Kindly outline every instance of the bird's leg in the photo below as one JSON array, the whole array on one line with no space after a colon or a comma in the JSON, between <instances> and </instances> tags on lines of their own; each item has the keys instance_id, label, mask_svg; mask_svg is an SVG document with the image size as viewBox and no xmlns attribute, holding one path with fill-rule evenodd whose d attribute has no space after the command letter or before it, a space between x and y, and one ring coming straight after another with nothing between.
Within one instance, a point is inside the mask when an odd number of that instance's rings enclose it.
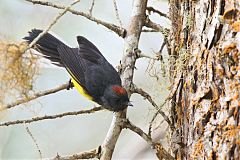
<instances>
[{"instance_id":1,"label":"bird's leg","mask_svg":"<svg viewBox=\"0 0 240 160\"><path fill-rule=\"evenodd\" d=\"M69 83L66 89L69 90L73 88L74 86L71 80L70 78Z\"/></svg>"}]
</instances>

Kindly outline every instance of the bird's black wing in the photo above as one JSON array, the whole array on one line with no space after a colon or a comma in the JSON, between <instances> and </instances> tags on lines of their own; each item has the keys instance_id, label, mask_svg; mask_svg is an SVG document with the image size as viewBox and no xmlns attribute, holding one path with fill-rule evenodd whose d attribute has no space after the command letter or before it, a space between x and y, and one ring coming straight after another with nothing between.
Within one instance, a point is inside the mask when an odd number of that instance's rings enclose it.
<instances>
[{"instance_id":1,"label":"bird's black wing","mask_svg":"<svg viewBox=\"0 0 240 160\"><path fill-rule=\"evenodd\" d=\"M84 87L86 86L85 83L85 75L86 69L87 69L93 65L98 65L102 63L105 59L101 53L94 44L93 44L85 38L81 36L77 36L77 40L79 44L79 48L71 48L65 45L61 45L58 47L58 51L62 62L67 69L75 80Z\"/></svg>"},{"instance_id":2,"label":"bird's black wing","mask_svg":"<svg viewBox=\"0 0 240 160\"><path fill-rule=\"evenodd\" d=\"M79 46L81 52L90 53L92 55L96 55L100 56L104 58L104 57L95 45L85 38L86 37L81 36L77 36L77 39Z\"/></svg>"},{"instance_id":3,"label":"bird's black wing","mask_svg":"<svg viewBox=\"0 0 240 160\"><path fill-rule=\"evenodd\" d=\"M62 45L58 47L58 51L60 55L61 60L64 66L75 81L79 84L86 90L85 83L85 75L84 77L85 68L86 68L84 63L83 63L81 58L78 52L78 48L71 48L67 46L63 45Z\"/></svg>"},{"instance_id":4,"label":"bird's black wing","mask_svg":"<svg viewBox=\"0 0 240 160\"><path fill-rule=\"evenodd\" d=\"M79 36L77 37L79 45L79 48L71 48L67 46L62 45L58 47L58 51L60 55L62 62L69 72L74 80L78 82L88 94L89 94L97 101L98 98L103 95L103 93L106 87L110 84L117 84L121 85L121 80L118 74L111 64L107 62L107 61L96 47L96 46L86 39L83 37Z\"/></svg>"}]
</instances>

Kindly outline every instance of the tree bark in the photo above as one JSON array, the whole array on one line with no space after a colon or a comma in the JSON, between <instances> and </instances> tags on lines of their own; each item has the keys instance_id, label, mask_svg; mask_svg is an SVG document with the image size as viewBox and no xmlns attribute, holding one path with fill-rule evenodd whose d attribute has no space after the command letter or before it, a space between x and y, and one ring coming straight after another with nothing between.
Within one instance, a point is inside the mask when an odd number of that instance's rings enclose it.
<instances>
[{"instance_id":1,"label":"tree bark","mask_svg":"<svg viewBox=\"0 0 240 160\"><path fill-rule=\"evenodd\" d=\"M170 57L172 56L170 76L172 76L171 82L179 81L176 91L171 100L171 119L177 129L172 134L172 148L175 148L175 156L179 159L240 159L240 69L240 5L239 0L187 0L183 1L177 0L170 0L170 18L172 22L172 27L169 39L171 47ZM176 86L171 87L176 89ZM181 75L180 79L177 78Z\"/></svg>"}]
</instances>

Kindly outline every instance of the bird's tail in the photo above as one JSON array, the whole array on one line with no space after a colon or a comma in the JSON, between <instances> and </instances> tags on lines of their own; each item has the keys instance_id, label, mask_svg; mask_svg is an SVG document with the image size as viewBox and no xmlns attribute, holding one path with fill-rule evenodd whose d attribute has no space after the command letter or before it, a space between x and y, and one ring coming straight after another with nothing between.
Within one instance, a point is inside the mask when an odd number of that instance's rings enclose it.
<instances>
[{"instance_id":1,"label":"bird's tail","mask_svg":"<svg viewBox=\"0 0 240 160\"><path fill-rule=\"evenodd\" d=\"M49 33L46 33L37 41L34 47L35 48L41 53L42 53L44 57L52 61L52 63L59 66L63 66L61 60L60 56L57 49L60 45L65 45L65 44L55 37ZM29 32L29 35L23 38L24 39L30 44L39 34L43 32L43 31L38 29L34 29Z\"/></svg>"}]
</instances>

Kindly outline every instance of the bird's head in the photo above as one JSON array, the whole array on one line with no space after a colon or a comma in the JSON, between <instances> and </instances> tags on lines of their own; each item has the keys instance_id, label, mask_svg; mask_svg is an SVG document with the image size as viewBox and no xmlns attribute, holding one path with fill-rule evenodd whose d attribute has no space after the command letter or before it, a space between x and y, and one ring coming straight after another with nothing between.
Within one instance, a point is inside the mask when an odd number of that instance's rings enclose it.
<instances>
[{"instance_id":1,"label":"bird's head","mask_svg":"<svg viewBox=\"0 0 240 160\"><path fill-rule=\"evenodd\" d=\"M101 100L102 100L103 105L108 109L114 111L120 111L128 107L128 106L132 106L132 105L129 100L127 92L124 88L118 85L110 85L110 86L106 88L103 96Z\"/></svg>"}]
</instances>

